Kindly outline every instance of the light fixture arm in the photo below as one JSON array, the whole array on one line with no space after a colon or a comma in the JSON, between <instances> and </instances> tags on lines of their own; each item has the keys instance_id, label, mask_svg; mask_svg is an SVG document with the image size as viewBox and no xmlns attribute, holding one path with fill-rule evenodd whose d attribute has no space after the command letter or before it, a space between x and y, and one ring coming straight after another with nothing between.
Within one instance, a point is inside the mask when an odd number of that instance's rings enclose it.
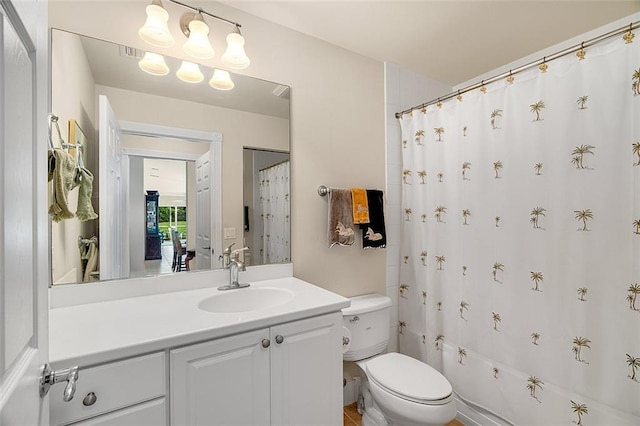
<instances>
[{"instance_id":1,"label":"light fixture arm","mask_svg":"<svg viewBox=\"0 0 640 426\"><path fill-rule=\"evenodd\" d=\"M204 14L211 17L225 22L235 26L238 30L239 31L240 26L242 25L238 23L218 16L210 13L200 8L197 8L186 4L176 0L168 0L171 2L182 6L195 11L196 12L202 14Z\"/></svg>"}]
</instances>

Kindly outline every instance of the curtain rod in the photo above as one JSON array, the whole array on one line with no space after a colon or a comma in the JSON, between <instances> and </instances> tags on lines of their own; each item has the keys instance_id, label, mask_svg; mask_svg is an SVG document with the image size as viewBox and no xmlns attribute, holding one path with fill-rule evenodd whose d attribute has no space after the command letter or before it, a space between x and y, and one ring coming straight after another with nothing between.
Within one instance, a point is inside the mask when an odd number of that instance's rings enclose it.
<instances>
[{"instance_id":1,"label":"curtain rod","mask_svg":"<svg viewBox=\"0 0 640 426\"><path fill-rule=\"evenodd\" d=\"M266 167L257 171L261 172L270 169L270 168L284 164L290 161L289 159L286 159Z\"/></svg>"},{"instance_id":2,"label":"curtain rod","mask_svg":"<svg viewBox=\"0 0 640 426\"><path fill-rule=\"evenodd\" d=\"M519 73L534 67L559 58L575 52L598 43L615 36L625 33L631 33L631 31L640 27L640 21L637 21L588 40L553 54L498 75L471 85L441 97L436 98L424 103L394 114L397 119L401 118L404 114L441 102L445 101L462 94L476 89L488 84L495 82L509 76L512 76Z\"/></svg>"}]
</instances>

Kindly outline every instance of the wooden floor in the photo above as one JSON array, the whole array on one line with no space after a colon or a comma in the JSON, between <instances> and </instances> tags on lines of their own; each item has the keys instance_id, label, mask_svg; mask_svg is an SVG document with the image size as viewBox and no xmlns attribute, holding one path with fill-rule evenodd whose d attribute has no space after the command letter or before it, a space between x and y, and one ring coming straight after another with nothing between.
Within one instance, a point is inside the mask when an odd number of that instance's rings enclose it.
<instances>
[{"instance_id":1,"label":"wooden floor","mask_svg":"<svg viewBox=\"0 0 640 426\"><path fill-rule=\"evenodd\" d=\"M361 416L357 410L357 403L353 403L344 407L343 414L344 426L361 426ZM454 420L447 424L447 426L464 426L464 424L454 419Z\"/></svg>"}]
</instances>

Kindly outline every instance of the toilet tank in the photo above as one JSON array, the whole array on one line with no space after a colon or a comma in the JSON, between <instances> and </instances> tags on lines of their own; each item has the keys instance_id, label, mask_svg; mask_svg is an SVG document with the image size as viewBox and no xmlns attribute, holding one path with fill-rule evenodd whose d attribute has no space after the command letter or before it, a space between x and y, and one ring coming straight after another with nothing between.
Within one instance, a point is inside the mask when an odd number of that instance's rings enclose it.
<instances>
[{"instance_id":1,"label":"toilet tank","mask_svg":"<svg viewBox=\"0 0 640 426\"><path fill-rule=\"evenodd\" d=\"M349 341L349 348L343 355L343 359L349 361L355 361L367 358L383 352L386 348L389 340L391 298L378 294L369 294L350 298L351 306L343 309L343 326L347 328Z\"/></svg>"}]
</instances>

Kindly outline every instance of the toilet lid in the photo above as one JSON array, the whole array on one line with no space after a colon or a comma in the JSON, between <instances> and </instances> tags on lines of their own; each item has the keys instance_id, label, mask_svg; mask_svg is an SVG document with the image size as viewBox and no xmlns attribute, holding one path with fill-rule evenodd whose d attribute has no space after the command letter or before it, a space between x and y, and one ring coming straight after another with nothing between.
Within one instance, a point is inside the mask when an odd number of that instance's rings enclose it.
<instances>
[{"instance_id":1,"label":"toilet lid","mask_svg":"<svg viewBox=\"0 0 640 426\"><path fill-rule=\"evenodd\" d=\"M442 400L452 395L452 386L444 376L428 365L413 358L397 353L388 353L377 357L367 362L366 368L369 376L379 385L387 389L398 396L415 401L427 403Z\"/></svg>"}]
</instances>

